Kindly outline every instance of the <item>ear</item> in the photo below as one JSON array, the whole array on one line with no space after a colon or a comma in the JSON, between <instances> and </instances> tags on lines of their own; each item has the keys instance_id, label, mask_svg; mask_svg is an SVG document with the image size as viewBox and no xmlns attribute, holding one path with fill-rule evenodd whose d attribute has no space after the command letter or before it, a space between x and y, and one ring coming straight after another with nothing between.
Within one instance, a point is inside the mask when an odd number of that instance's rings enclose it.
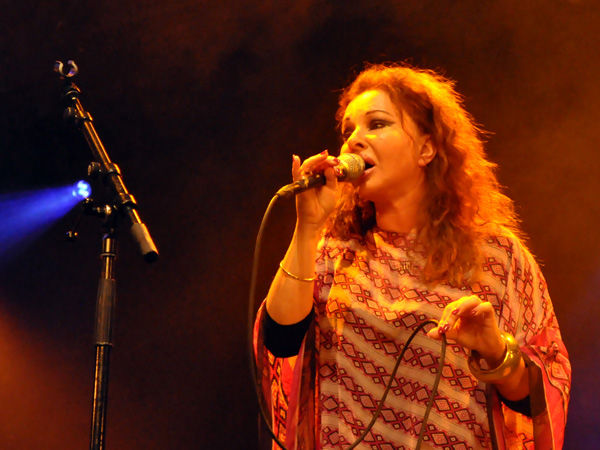
<instances>
[{"instance_id":1,"label":"ear","mask_svg":"<svg viewBox=\"0 0 600 450\"><path fill-rule=\"evenodd\" d=\"M419 155L418 162L419 166L424 167L428 165L433 159L437 153L430 136L426 135L427 136L423 136L423 141L421 142Z\"/></svg>"}]
</instances>

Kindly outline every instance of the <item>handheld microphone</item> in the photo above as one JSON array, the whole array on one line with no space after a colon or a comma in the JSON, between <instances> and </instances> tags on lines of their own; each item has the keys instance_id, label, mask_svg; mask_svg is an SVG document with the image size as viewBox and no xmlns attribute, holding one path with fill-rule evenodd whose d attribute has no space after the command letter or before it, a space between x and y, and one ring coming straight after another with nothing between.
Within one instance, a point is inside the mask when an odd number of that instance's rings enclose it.
<instances>
[{"instance_id":1,"label":"handheld microphone","mask_svg":"<svg viewBox=\"0 0 600 450\"><path fill-rule=\"evenodd\" d=\"M347 182L356 180L365 172L365 162L359 155L351 153L344 153L339 156L340 163L337 167L341 170L341 175L337 176L338 181ZM321 186L326 184L326 177L321 172L302 179L282 187L276 194L277 196L287 198L315 187Z\"/></svg>"}]
</instances>

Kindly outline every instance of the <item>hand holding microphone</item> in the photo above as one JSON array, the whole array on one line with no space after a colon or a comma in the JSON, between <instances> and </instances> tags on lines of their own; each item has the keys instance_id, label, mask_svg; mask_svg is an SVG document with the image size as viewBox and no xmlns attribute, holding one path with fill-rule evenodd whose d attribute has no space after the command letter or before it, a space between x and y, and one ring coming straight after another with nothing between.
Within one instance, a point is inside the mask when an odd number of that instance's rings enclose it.
<instances>
[{"instance_id":1,"label":"hand holding microphone","mask_svg":"<svg viewBox=\"0 0 600 450\"><path fill-rule=\"evenodd\" d=\"M356 180L361 177L365 170L365 162L359 155L351 153L344 153L338 157L339 162L337 180L344 182L348 182ZM276 194L277 196L287 198L315 187L326 185L326 178L323 173L316 173L296 181L281 188Z\"/></svg>"}]
</instances>

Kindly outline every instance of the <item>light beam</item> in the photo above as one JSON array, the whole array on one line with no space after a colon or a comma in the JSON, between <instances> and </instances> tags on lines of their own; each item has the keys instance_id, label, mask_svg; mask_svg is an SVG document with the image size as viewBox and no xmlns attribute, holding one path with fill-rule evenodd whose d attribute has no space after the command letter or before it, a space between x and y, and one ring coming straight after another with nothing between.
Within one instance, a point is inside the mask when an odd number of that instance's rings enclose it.
<instances>
[{"instance_id":1,"label":"light beam","mask_svg":"<svg viewBox=\"0 0 600 450\"><path fill-rule=\"evenodd\" d=\"M0 259L4 260L24 248L76 205L91 194L90 184L82 180L73 185L23 192L0 195Z\"/></svg>"}]
</instances>

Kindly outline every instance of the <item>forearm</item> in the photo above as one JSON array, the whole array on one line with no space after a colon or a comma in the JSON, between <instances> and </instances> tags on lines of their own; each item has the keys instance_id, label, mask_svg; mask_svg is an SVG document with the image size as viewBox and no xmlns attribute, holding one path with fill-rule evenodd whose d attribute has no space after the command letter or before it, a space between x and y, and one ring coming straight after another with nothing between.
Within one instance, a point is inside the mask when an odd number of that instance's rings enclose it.
<instances>
[{"instance_id":1,"label":"forearm","mask_svg":"<svg viewBox=\"0 0 600 450\"><path fill-rule=\"evenodd\" d=\"M279 269L276 274L267 295L266 304L267 310L272 319L283 326L299 322L309 314L313 306L313 294L314 282L301 281L286 274L283 270ZM300 278L311 278L315 276L315 258L319 237L319 230L312 227L302 227L297 225L290 245L281 265L290 273Z\"/></svg>"},{"instance_id":2,"label":"forearm","mask_svg":"<svg viewBox=\"0 0 600 450\"><path fill-rule=\"evenodd\" d=\"M523 358L521 358L520 363L513 373L504 379L496 383L495 384L500 394L508 400L517 401L522 399L528 396L530 392L528 371Z\"/></svg>"}]
</instances>

